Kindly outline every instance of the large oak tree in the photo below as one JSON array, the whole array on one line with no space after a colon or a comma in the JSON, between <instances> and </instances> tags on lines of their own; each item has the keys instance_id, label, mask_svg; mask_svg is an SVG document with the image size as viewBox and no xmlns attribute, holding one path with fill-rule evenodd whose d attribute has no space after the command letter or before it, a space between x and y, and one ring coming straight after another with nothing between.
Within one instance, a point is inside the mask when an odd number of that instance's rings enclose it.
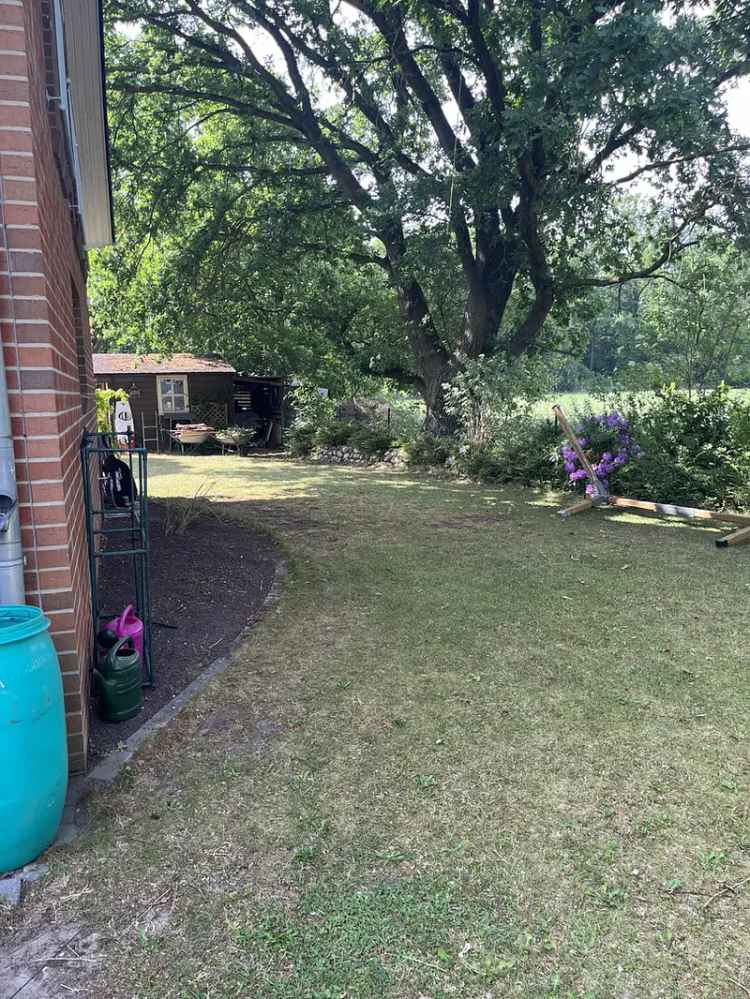
<instances>
[{"instance_id":1,"label":"large oak tree","mask_svg":"<svg viewBox=\"0 0 750 999\"><path fill-rule=\"evenodd\" d=\"M293 188L318 206L324 197L333 211L346 213L348 233L340 248L354 265L380 268L398 297L411 359L434 429L446 428L443 387L469 358L503 352L512 358L544 345L545 321L554 307L590 288L651 276L694 241L697 224L741 231L748 186L743 157L747 142L730 129L723 97L728 86L748 72L745 31L695 6L638 0L222 0L110 0L109 17L141 26L138 39L112 48L111 85L124 101L164 95L194 115L196 126L217 116L231 120L227 141L203 156L200 169ZM432 280L428 247L452 282L452 322L437 321L435 296L446 291ZM650 200L650 212L630 221L622 197L636 188ZM307 252L335 253L326 240L310 239ZM453 270L443 267L446 253L456 263Z\"/></svg>"}]
</instances>

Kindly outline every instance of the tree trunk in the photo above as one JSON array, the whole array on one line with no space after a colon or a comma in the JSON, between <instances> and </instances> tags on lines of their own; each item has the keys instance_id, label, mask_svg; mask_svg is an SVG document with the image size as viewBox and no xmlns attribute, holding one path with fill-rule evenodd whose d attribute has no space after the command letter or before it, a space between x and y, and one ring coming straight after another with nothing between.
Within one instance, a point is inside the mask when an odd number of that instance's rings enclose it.
<instances>
[{"instance_id":1,"label":"tree trunk","mask_svg":"<svg viewBox=\"0 0 750 999\"><path fill-rule=\"evenodd\" d=\"M457 428L457 421L446 410L444 385L452 380L457 370L451 355L442 342L435 327L423 290L415 277L402 272L401 264L405 250L405 242L401 220L392 220L384 229L381 236L385 245L390 281L396 292L419 379L420 389L426 405L427 412L425 428L431 434L442 436L453 434Z\"/></svg>"},{"instance_id":2,"label":"tree trunk","mask_svg":"<svg viewBox=\"0 0 750 999\"><path fill-rule=\"evenodd\" d=\"M445 386L456 375L456 367L447 351L443 346L435 329L423 291L416 280L411 279L404 282L398 289L400 305L420 382L420 387L427 411L425 426L427 432L437 436L453 435L457 428L457 420L446 411Z\"/></svg>"},{"instance_id":3,"label":"tree trunk","mask_svg":"<svg viewBox=\"0 0 750 999\"><path fill-rule=\"evenodd\" d=\"M440 379L428 383L423 381L422 393L426 406L425 431L434 436L452 436L458 429L458 422L454 416L447 412L445 405L445 391L444 386L456 373L449 370Z\"/></svg>"},{"instance_id":4,"label":"tree trunk","mask_svg":"<svg viewBox=\"0 0 750 999\"><path fill-rule=\"evenodd\" d=\"M518 249L515 238L501 235L496 214L475 210L476 258L464 267L469 291L464 317L464 327L460 353L467 358L493 354L497 348L498 334L513 288L518 272Z\"/></svg>"},{"instance_id":5,"label":"tree trunk","mask_svg":"<svg viewBox=\"0 0 750 999\"><path fill-rule=\"evenodd\" d=\"M524 319L508 341L507 349L510 357L517 357L534 352L541 332L554 303L554 290L551 284L539 287L535 292L535 296Z\"/></svg>"}]
</instances>

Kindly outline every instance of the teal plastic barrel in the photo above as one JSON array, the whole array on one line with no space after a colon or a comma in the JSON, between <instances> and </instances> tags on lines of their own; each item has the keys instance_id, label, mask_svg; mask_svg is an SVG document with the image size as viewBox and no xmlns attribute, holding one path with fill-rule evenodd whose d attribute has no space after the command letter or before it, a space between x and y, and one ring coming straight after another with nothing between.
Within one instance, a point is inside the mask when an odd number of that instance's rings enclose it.
<instances>
[{"instance_id":1,"label":"teal plastic barrel","mask_svg":"<svg viewBox=\"0 0 750 999\"><path fill-rule=\"evenodd\" d=\"M37 857L54 840L62 815L67 785L67 748L62 684L57 656L48 632L49 621L37 607L9 605L0 607L0 874L24 865Z\"/></svg>"}]
</instances>

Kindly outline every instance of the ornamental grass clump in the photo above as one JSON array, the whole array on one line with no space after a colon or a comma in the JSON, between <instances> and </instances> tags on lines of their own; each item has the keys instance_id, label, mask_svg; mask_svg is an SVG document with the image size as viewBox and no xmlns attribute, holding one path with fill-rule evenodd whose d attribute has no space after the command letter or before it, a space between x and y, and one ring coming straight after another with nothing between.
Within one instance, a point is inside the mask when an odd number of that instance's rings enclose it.
<instances>
[{"instance_id":1,"label":"ornamental grass clump","mask_svg":"<svg viewBox=\"0 0 750 999\"><path fill-rule=\"evenodd\" d=\"M643 452L639 445L634 441L629 420L616 410L606 414L592 415L584 418L575 427L576 439L589 460L597 477L608 487L611 477L635 459L640 458ZM576 451L567 443L560 449L569 482L576 484L587 478L587 472L582 468ZM595 488L590 482L586 487L586 493L591 494Z\"/></svg>"}]
</instances>

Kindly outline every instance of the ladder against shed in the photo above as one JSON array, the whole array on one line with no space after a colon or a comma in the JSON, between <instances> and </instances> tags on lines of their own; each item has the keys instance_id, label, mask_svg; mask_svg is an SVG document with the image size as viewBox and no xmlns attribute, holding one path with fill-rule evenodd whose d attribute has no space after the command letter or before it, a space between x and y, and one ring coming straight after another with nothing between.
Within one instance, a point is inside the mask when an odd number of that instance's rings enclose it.
<instances>
[{"instance_id":1,"label":"ladder against shed","mask_svg":"<svg viewBox=\"0 0 750 999\"><path fill-rule=\"evenodd\" d=\"M147 422L146 413L143 409L141 412L141 442L142 446L149 450L154 450L159 453L161 446L161 433L158 412L154 412L151 419Z\"/></svg>"}]
</instances>

